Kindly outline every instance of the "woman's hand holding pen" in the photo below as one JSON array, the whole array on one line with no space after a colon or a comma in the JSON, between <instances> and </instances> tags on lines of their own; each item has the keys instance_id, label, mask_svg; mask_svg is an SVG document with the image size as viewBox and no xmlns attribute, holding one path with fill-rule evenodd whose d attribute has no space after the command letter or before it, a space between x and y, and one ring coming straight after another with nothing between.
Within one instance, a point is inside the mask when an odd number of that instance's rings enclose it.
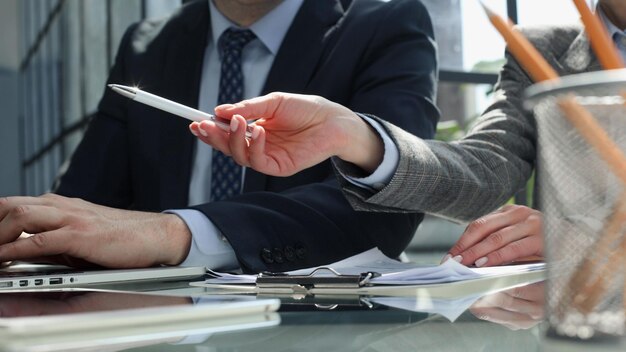
<instances>
[{"instance_id":1,"label":"woman's hand holding pen","mask_svg":"<svg viewBox=\"0 0 626 352\"><path fill-rule=\"evenodd\" d=\"M239 164L273 176L288 176L315 165L333 156L337 156L344 160L355 164L368 172L374 170L382 160L383 152L383 144L380 138L365 122L349 109L320 97L283 93L272 93L268 95L243 101L239 103L219 106L214 110L217 116L230 120L231 132L225 132L210 121L195 122L190 125L190 131L204 142L232 157ZM256 120L252 132L252 138L245 139L246 120Z\"/></svg>"}]
</instances>

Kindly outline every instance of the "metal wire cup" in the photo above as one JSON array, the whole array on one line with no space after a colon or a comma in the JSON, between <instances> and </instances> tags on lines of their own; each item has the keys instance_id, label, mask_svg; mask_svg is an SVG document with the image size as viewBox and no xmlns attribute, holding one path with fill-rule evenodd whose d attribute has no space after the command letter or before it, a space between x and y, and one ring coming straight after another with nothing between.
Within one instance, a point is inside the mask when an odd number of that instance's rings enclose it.
<instances>
[{"instance_id":1,"label":"metal wire cup","mask_svg":"<svg viewBox=\"0 0 626 352\"><path fill-rule=\"evenodd\" d=\"M548 318L552 331L562 336L586 339L600 335L625 335L624 305L624 277L626 269L626 188L623 179L617 178L614 165L609 165L599 152L585 140L559 107L559 102L565 99L574 99L582 108L590 113L625 156L626 152L626 72L625 70L587 73L565 77L558 82L547 82L531 86L526 93L526 107L533 110L538 129L536 193L539 207L544 214L545 245L548 263L547 304Z\"/></svg>"}]
</instances>

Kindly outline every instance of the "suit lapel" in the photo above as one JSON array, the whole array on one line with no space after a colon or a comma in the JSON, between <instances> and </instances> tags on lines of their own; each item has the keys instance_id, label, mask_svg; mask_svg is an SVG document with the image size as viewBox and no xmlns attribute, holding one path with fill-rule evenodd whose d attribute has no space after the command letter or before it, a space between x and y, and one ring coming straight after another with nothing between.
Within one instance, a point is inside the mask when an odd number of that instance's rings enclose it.
<instances>
[{"instance_id":1,"label":"suit lapel","mask_svg":"<svg viewBox=\"0 0 626 352\"><path fill-rule=\"evenodd\" d=\"M328 37L329 31L337 23L344 13L341 3L336 0L305 0L286 35L274 61L261 95L276 91L299 93L306 93L306 87L314 73ZM244 192L264 190L267 176L247 168L244 185Z\"/></svg>"},{"instance_id":2,"label":"suit lapel","mask_svg":"<svg viewBox=\"0 0 626 352\"><path fill-rule=\"evenodd\" d=\"M202 74L203 58L207 42L207 38L210 27L209 7L205 1L189 5L198 7L195 18L190 18L183 24L179 24L178 32L173 35L166 50L163 71L163 85L158 88L165 97L192 107L197 107ZM160 200L162 209L187 206L188 196L195 144L195 139L188 130L188 121L184 119L167 117L160 120L159 153L161 169L160 176Z\"/></svg>"}]
</instances>

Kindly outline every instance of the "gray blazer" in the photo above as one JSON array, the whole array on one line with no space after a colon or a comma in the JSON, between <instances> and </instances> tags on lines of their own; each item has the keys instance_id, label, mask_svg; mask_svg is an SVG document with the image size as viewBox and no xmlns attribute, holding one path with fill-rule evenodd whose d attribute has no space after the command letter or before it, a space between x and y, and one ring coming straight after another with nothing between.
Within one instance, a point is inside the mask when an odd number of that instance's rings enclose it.
<instances>
[{"instance_id":1,"label":"gray blazer","mask_svg":"<svg viewBox=\"0 0 626 352\"><path fill-rule=\"evenodd\" d=\"M420 139L385 121L378 119L392 138L400 151L399 165L389 184L384 188L375 192L356 186L339 177L345 194L356 210L400 212L407 211L418 211L458 220L472 220L495 209L524 187L532 172L535 163L537 134L534 116L522 107L524 89L532 84L529 77L507 52L507 61L500 74L496 88L496 100L481 116L465 138L451 143ZM561 75L565 75L601 69L592 52L587 38L580 26L565 27L542 27L521 29L525 35ZM358 171L352 165L334 158L335 167L345 174L358 175Z\"/></svg>"}]
</instances>

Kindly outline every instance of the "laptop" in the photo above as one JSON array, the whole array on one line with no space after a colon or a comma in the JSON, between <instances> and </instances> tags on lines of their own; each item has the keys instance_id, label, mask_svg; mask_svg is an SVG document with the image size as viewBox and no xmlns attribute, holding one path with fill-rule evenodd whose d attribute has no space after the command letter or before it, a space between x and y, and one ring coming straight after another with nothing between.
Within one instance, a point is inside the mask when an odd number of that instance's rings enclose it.
<instances>
[{"instance_id":1,"label":"laptop","mask_svg":"<svg viewBox=\"0 0 626 352\"><path fill-rule=\"evenodd\" d=\"M128 269L83 270L57 265L14 263L0 270L0 290L36 288L54 288L100 284L133 283L151 281L179 281L203 278L207 270L203 267L158 267L150 268Z\"/></svg>"}]
</instances>

